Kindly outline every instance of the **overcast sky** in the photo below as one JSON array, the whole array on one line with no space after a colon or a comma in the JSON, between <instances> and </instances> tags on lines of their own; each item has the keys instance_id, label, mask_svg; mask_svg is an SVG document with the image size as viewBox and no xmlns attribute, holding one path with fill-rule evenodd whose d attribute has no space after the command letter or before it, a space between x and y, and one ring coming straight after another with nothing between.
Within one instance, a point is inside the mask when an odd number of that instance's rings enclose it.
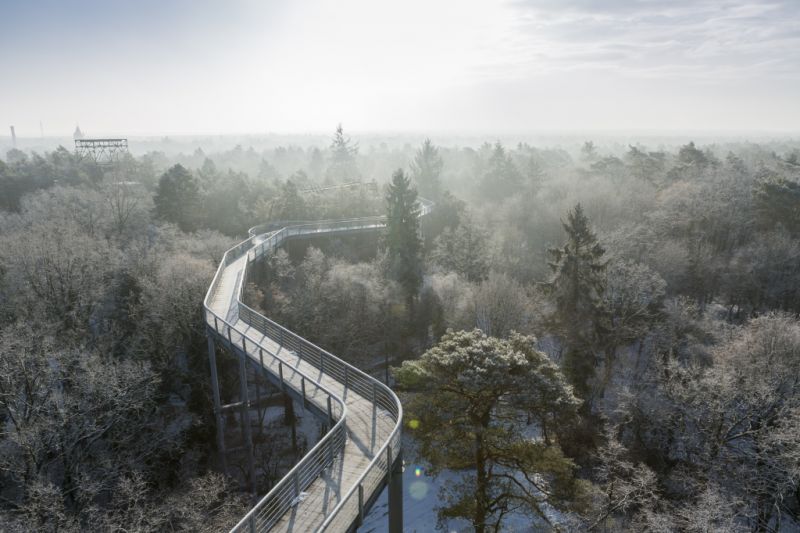
<instances>
[{"instance_id":1,"label":"overcast sky","mask_svg":"<svg viewBox=\"0 0 800 533\"><path fill-rule=\"evenodd\" d=\"M202 0L72 1L0 0L0 133L14 123L20 136L38 136L40 120L49 136L71 134L77 122L90 135L111 134L330 132L340 120L349 131L510 133L544 131L625 130L674 131L800 131L800 1L644 0L526 0L512 1L418 0L210 1Z\"/></svg>"}]
</instances>

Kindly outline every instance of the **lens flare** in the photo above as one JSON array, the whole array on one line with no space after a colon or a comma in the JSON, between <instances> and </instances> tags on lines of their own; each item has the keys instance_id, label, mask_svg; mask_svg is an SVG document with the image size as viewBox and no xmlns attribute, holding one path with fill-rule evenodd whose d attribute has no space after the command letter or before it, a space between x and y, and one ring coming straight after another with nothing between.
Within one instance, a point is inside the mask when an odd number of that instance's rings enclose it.
<instances>
[{"instance_id":1,"label":"lens flare","mask_svg":"<svg viewBox=\"0 0 800 533\"><path fill-rule=\"evenodd\" d=\"M415 500L421 500L425 498L429 489L428 485L426 482L419 480L415 480L410 484L409 491L409 495Z\"/></svg>"},{"instance_id":2,"label":"lens flare","mask_svg":"<svg viewBox=\"0 0 800 533\"><path fill-rule=\"evenodd\" d=\"M416 468L415 469L415 476L417 477L421 477L422 473L422 469L418 467Z\"/></svg>"},{"instance_id":3,"label":"lens flare","mask_svg":"<svg viewBox=\"0 0 800 533\"><path fill-rule=\"evenodd\" d=\"M419 428L420 424L419 420L413 419L408 422L408 424L409 428L415 430Z\"/></svg>"}]
</instances>

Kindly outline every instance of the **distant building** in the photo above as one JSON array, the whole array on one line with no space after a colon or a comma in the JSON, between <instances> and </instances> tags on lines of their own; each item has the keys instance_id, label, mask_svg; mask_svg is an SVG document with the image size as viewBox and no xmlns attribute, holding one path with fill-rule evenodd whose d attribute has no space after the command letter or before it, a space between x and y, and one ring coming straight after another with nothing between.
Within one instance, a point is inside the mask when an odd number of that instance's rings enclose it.
<instances>
[{"instance_id":1,"label":"distant building","mask_svg":"<svg viewBox=\"0 0 800 533\"><path fill-rule=\"evenodd\" d=\"M84 135L78 125L76 125L76 128L73 135L74 140L83 139Z\"/></svg>"}]
</instances>

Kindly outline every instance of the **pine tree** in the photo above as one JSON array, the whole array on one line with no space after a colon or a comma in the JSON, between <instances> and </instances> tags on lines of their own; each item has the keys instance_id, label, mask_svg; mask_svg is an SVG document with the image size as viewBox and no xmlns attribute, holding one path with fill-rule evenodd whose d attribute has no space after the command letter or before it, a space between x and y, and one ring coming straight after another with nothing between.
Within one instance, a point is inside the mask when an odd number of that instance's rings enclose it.
<instances>
[{"instance_id":1,"label":"pine tree","mask_svg":"<svg viewBox=\"0 0 800 533\"><path fill-rule=\"evenodd\" d=\"M197 214L197 208L199 204L199 187L196 180L189 171L180 164L176 164L161 176L154 200L156 216L160 219L176 223L183 231L190 231L196 228Z\"/></svg>"},{"instance_id":2,"label":"pine tree","mask_svg":"<svg viewBox=\"0 0 800 533\"><path fill-rule=\"evenodd\" d=\"M410 311L415 296L420 288L422 281L421 251L422 245L419 232L419 209L417 201L417 192L411 185L410 179L405 175L401 168L392 175L392 181L388 188L386 199L387 205L387 227L386 244L387 248L390 274L403 288L406 294L407 307Z\"/></svg>"},{"instance_id":3,"label":"pine tree","mask_svg":"<svg viewBox=\"0 0 800 533\"><path fill-rule=\"evenodd\" d=\"M510 156L500 142L495 144L488 161L487 170L483 177L481 187L485 198L492 200L501 200L516 192L520 191L522 187L522 176Z\"/></svg>"},{"instance_id":4,"label":"pine tree","mask_svg":"<svg viewBox=\"0 0 800 533\"><path fill-rule=\"evenodd\" d=\"M548 263L554 275L547 287L556 307L550 322L561 339L564 349L564 369L577 391L584 394L588 391L587 381L594 371L595 363L594 351L603 321L602 297L604 292L606 263L603 258L605 252L590 227L581 205L577 204L567 215L567 222L561 222L567 234L567 242L560 248L548 249L553 261Z\"/></svg>"},{"instance_id":5,"label":"pine tree","mask_svg":"<svg viewBox=\"0 0 800 533\"><path fill-rule=\"evenodd\" d=\"M502 530L504 516L512 509L547 522L549 518L543 507L566 509L582 489L582 485L573 478L574 464L563 455L555 438L532 439L526 434L524 420L528 414L544 428L547 421L557 424L572 420L579 402L557 366L544 354L533 348L535 339L513 333L507 341L490 337L477 330L446 333L438 344L415 361L406 361L395 373L400 386L417 393L408 404L409 424L418 440L422 456L431 463L433 474L445 468L465 471L462 480L446 488L438 511L440 519L459 518L470 520L476 532Z\"/></svg>"},{"instance_id":6,"label":"pine tree","mask_svg":"<svg viewBox=\"0 0 800 533\"><path fill-rule=\"evenodd\" d=\"M358 145L353 143L349 137L345 137L342 126L340 123L337 128L330 148L331 154L331 162L326 175L327 179L335 183L340 183L357 180L360 176L357 168L355 159L358 153Z\"/></svg>"},{"instance_id":7,"label":"pine tree","mask_svg":"<svg viewBox=\"0 0 800 533\"><path fill-rule=\"evenodd\" d=\"M411 165L411 171L415 181L419 189L420 194L431 199L438 200L441 193L441 185L440 176L443 166L443 162L438 150L432 143L430 139L426 139L416 153L414 160Z\"/></svg>"}]
</instances>

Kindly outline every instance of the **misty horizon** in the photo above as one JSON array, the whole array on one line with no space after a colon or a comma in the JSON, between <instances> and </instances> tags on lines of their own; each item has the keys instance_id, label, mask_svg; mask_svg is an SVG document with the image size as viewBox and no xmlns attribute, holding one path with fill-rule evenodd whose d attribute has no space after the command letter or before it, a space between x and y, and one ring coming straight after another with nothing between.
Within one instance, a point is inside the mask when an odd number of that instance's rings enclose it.
<instances>
[{"instance_id":1,"label":"misty horizon","mask_svg":"<svg viewBox=\"0 0 800 533\"><path fill-rule=\"evenodd\" d=\"M214 135L326 133L341 121L352 134L383 132L438 134L453 132L476 134L595 131L668 132L680 131L797 133L800 116L800 76L798 72L800 33L795 23L800 7L795 2L683 1L670 4L532 0L511 2L380 5L364 2L317 2L303 7L243 2L216 5L205 2L140 2L128 5L83 1L67 5L56 2L8 4L0 24L0 46L7 82L0 90L0 111L4 136L13 124L20 138L44 136L69 136L77 125L97 136Z\"/></svg>"}]
</instances>

